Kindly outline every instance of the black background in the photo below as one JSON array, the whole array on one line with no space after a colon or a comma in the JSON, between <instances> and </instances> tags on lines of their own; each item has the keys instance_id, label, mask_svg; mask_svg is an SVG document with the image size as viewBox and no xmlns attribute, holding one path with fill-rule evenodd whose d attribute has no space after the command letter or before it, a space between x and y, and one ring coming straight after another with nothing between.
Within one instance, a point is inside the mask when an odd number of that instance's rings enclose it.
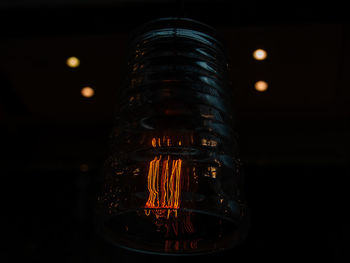
<instances>
[{"instance_id":1,"label":"black background","mask_svg":"<svg viewBox=\"0 0 350 263\"><path fill-rule=\"evenodd\" d=\"M278 262L300 261L319 262L348 262L350 245L349 201L349 89L349 38L350 34L346 9L340 2L287 1L276 3L265 1L226 2L222 1L134 1L70 2L62 0L53 2L33 1L5 1L0 4L1 41L0 48L0 74L1 96L0 104L2 165L1 170L1 235L4 242L2 257L5 261L30 260L53 262L82 262L183 261ZM151 19L170 15L182 15L203 21L217 28L219 37L226 47L231 64L231 76L235 98L236 123L245 175L245 190L252 215L250 232L247 240L238 247L223 253L206 256L185 258L141 255L111 247L96 236L94 228L93 208L101 167L108 151L108 138L113 126L113 107L117 91L125 73L128 33L137 26ZM268 60L259 62L254 61L250 53L259 46L268 50ZM82 98L79 91L83 85L92 85L97 95L90 99ZM81 58L81 66L76 69L67 68L65 61L71 54ZM264 94L253 90L254 82L261 79L268 80L269 88ZM85 171L80 165L88 165Z\"/></svg>"}]
</instances>

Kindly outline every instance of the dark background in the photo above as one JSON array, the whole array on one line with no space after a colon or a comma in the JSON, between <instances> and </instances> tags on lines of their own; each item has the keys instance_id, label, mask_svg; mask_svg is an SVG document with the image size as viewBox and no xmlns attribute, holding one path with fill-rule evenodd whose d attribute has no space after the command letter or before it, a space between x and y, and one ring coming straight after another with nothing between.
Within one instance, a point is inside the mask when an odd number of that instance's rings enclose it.
<instances>
[{"instance_id":1,"label":"dark background","mask_svg":"<svg viewBox=\"0 0 350 263\"><path fill-rule=\"evenodd\" d=\"M0 3L0 86L1 150L3 154L1 168L1 235L5 243L0 261L30 260L48 262L86 262L173 261L282 262L349 262L350 244L349 192L350 182L349 154L350 52L350 30L347 9L340 1L281 1L277 3L269 1L138 1L104 0L78 1L58 0L49 2L44 0L16 1L5 0ZM182 258L146 256L123 251L105 244L94 234L93 209L100 170L108 150L108 137L113 125L113 105L125 72L128 34L135 27L151 19L170 15L181 15L200 20L214 26L227 50L231 65L231 77L235 99L236 124L245 171L247 202L252 211L250 234L245 243L228 252L197 258ZM257 48L265 48L269 59L255 62L251 53ZM254 90L254 82L261 79L269 82L269 89L262 94ZM95 89L95 96L88 99L80 96L80 89L87 84ZM81 61L81 66L75 69L68 68L65 63L68 56L77 56Z\"/></svg>"}]
</instances>

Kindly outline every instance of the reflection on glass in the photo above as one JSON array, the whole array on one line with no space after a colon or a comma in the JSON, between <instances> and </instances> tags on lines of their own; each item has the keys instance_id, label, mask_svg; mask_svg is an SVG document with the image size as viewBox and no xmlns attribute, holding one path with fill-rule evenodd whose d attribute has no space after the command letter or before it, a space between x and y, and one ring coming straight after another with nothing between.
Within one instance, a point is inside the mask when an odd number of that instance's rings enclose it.
<instances>
[{"instance_id":1,"label":"reflection on glass","mask_svg":"<svg viewBox=\"0 0 350 263\"><path fill-rule=\"evenodd\" d=\"M104 183L99 199L100 226L98 231L111 243L130 250L148 253L177 255L182 254L201 254L214 252L229 248L240 242L244 237L241 226L246 214L241 189L240 161L238 157L232 122L230 89L227 84L227 63L221 44L213 37L214 31L209 27L192 19L161 19L146 25L135 33L130 45L129 72L126 83L119 97L117 112L117 122L111 137L111 152L105 164Z\"/></svg>"}]
</instances>

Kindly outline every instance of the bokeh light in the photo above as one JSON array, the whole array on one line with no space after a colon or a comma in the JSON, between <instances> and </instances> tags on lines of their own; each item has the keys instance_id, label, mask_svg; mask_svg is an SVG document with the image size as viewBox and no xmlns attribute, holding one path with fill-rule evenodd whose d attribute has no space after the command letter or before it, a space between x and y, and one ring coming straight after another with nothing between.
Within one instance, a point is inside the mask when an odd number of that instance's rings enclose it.
<instances>
[{"instance_id":1,"label":"bokeh light","mask_svg":"<svg viewBox=\"0 0 350 263\"><path fill-rule=\"evenodd\" d=\"M254 59L259 60L265 60L267 57L267 52L265 50L261 49L258 49L254 51L253 54Z\"/></svg>"},{"instance_id":2,"label":"bokeh light","mask_svg":"<svg viewBox=\"0 0 350 263\"><path fill-rule=\"evenodd\" d=\"M268 88L268 83L264 81L257 81L255 84L255 89L260 92L263 92L267 90Z\"/></svg>"},{"instance_id":3,"label":"bokeh light","mask_svg":"<svg viewBox=\"0 0 350 263\"><path fill-rule=\"evenodd\" d=\"M89 98L95 95L93 94L95 93L94 89L88 86L87 87L83 87L81 90L81 95L84 97Z\"/></svg>"},{"instance_id":4,"label":"bokeh light","mask_svg":"<svg viewBox=\"0 0 350 263\"><path fill-rule=\"evenodd\" d=\"M79 66L80 64L80 60L76 57L72 56L74 57L69 57L66 62L68 67L75 68Z\"/></svg>"}]
</instances>

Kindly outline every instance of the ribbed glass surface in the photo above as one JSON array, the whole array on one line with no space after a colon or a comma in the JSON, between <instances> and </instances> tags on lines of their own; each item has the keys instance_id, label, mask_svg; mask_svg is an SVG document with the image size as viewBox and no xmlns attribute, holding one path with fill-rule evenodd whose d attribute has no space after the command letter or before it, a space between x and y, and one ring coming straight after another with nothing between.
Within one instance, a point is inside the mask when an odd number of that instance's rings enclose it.
<instances>
[{"instance_id":1,"label":"ribbed glass surface","mask_svg":"<svg viewBox=\"0 0 350 263\"><path fill-rule=\"evenodd\" d=\"M166 18L150 22L135 32L131 40L129 53L128 74L117 104L117 121L112 135L111 152L105 164L104 187L99 198L99 208L101 222L100 231L110 242L122 247L142 252L174 255L210 253L234 246L242 239L241 223L245 216L245 209L240 197L241 179L235 134L232 128L231 91L228 83L227 62L221 45L215 38L215 31L210 27L189 19Z\"/></svg>"}]
</instances>

